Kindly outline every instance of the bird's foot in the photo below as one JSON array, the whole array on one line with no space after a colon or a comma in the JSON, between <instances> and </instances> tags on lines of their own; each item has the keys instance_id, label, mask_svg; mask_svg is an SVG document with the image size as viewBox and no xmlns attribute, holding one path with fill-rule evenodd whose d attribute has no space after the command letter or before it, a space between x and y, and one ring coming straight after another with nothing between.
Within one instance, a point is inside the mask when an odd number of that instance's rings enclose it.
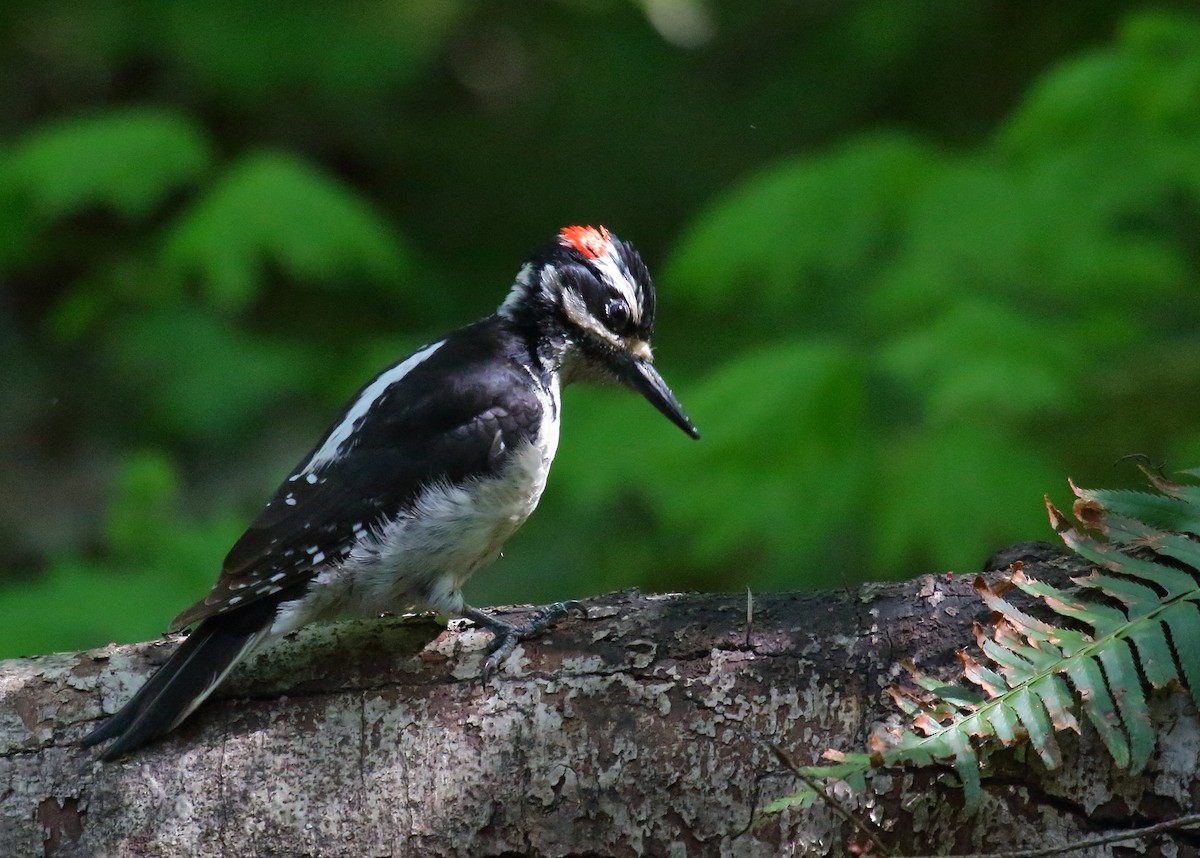
<instances>
[{"instance_id":1,"label":"bird's foot","mask_svg":"<svg viewBox=\"0 0 1200 858\"><path fill-rule=\"evenodd\" d=\"M586 608L578 600L555 603L542 607L523 623L513 624L497 618L474 608L465 607L462 616L493 633L494 638L488 648L488 655L481 666L480 677L481 683L486 683L493 673L512 653L518 643L542 634L551 626L568 614L573 612L584 618L588 617Z\"/></svg>"}]
</instances>

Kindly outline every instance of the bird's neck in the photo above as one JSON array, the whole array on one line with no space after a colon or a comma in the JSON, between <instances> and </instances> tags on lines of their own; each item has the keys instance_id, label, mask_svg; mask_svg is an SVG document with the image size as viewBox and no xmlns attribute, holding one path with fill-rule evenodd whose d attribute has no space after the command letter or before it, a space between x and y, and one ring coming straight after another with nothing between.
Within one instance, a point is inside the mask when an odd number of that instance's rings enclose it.
<instances>
[{"instance_id":1,"label":"bird's neck","mask_svg":"<svg viewBox=\"0 0 1200 858\"><path fill-rule=\"evenodd\" d=\"M575 355L576 349L567 335L555 325L524 316L501 313L496 317L499 324L505 327L519 345L525 361L548 387L555 383L566 383L572 375L571 368L576 362Z\"/></svg>"}]
</instances>

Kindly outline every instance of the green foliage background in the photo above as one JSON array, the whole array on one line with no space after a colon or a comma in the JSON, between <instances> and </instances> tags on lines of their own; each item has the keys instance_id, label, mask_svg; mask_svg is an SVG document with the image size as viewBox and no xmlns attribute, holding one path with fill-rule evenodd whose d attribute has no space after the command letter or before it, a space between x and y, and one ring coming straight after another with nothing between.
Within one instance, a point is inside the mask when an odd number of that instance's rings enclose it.
<instances>
[{"instance_id":1,"label":"green foliage background","mask_svg":"<svg viewBox=\"0 0 1200 858\"><path fill-rule=\"evenodd\" d=\"M945 0L874 0L837 4L568 0L537 2L194 3L129 1L115 4L5 4L0 21L0 657L151 637L212 583L226 548L352 392L377 369L500 302L523 256L567 222L604 222L643 250L661 291L657 361L705 435L694 445L639 399L621 391L570 389L559 459L541 509L467 595L477 603L541 601L622 587L723 589L835 587L934 570L973 570L997 546L1049 534L1039 498L1069 474L1089 485L1134 484L1141 475L1112 463L1133 452L1176 466L1200 462L1200 404L1200 17L1185 4L1010 4Z\"/></svg>"}]
</instances>

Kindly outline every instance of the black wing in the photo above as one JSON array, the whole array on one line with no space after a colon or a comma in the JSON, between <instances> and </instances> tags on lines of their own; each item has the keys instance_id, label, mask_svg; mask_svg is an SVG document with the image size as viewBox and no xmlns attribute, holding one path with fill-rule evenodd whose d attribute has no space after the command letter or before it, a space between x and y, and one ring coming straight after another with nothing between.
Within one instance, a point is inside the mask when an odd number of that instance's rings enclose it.
<instances>
[{"instance_id":1,"label":"black wing","mask_svg":"<svg viewBox=\"0 0 1200 858\"><path fill-rule=\"evenodd\" d=\"M209 595L175 618L171 629L180 629L207 617L239 608L309 579L321 568L344 559L358 542L411 505L423 489L435 482L455 483L498 473L510 451L537 436L542 419L542 403L532 378L517 363L489 361L484 354L464 365L461 345L452 340L385 390L357 422L355 432L333 459L309 469L313 454L285 481L226 557L221 576ZM327 435L331 435L361 400L356 397Z\"/></svg>"}]
</instances>

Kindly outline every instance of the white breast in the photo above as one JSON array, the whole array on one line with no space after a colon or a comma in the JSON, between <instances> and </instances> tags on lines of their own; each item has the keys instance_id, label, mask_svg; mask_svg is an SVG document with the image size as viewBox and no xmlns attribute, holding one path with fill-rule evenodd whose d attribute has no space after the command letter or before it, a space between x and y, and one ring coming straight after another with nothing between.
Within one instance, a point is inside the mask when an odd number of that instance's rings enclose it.
<instances>
[{"instance_id":1,"label":"white breast","mask_svg":"<svg viewBox=\"0 0 1200 858\"><path fill-rule=\"evenodd\" d=\"M430 609L453 616L462 612L462 586L475 571L496 559L504 544L534 510L543 492L559 438L559 390L557 382L542 397L543 419L535 440L511 451L500 475L456 485L436 484L425 490L415 501L412 509L362 539L343 563L320 574L302 605L296 604L285 624L294 627L314 619L345 613L368 616L387 611ZM283 632L283 611L275 627Z\"/></svg>"}]
</instances>

